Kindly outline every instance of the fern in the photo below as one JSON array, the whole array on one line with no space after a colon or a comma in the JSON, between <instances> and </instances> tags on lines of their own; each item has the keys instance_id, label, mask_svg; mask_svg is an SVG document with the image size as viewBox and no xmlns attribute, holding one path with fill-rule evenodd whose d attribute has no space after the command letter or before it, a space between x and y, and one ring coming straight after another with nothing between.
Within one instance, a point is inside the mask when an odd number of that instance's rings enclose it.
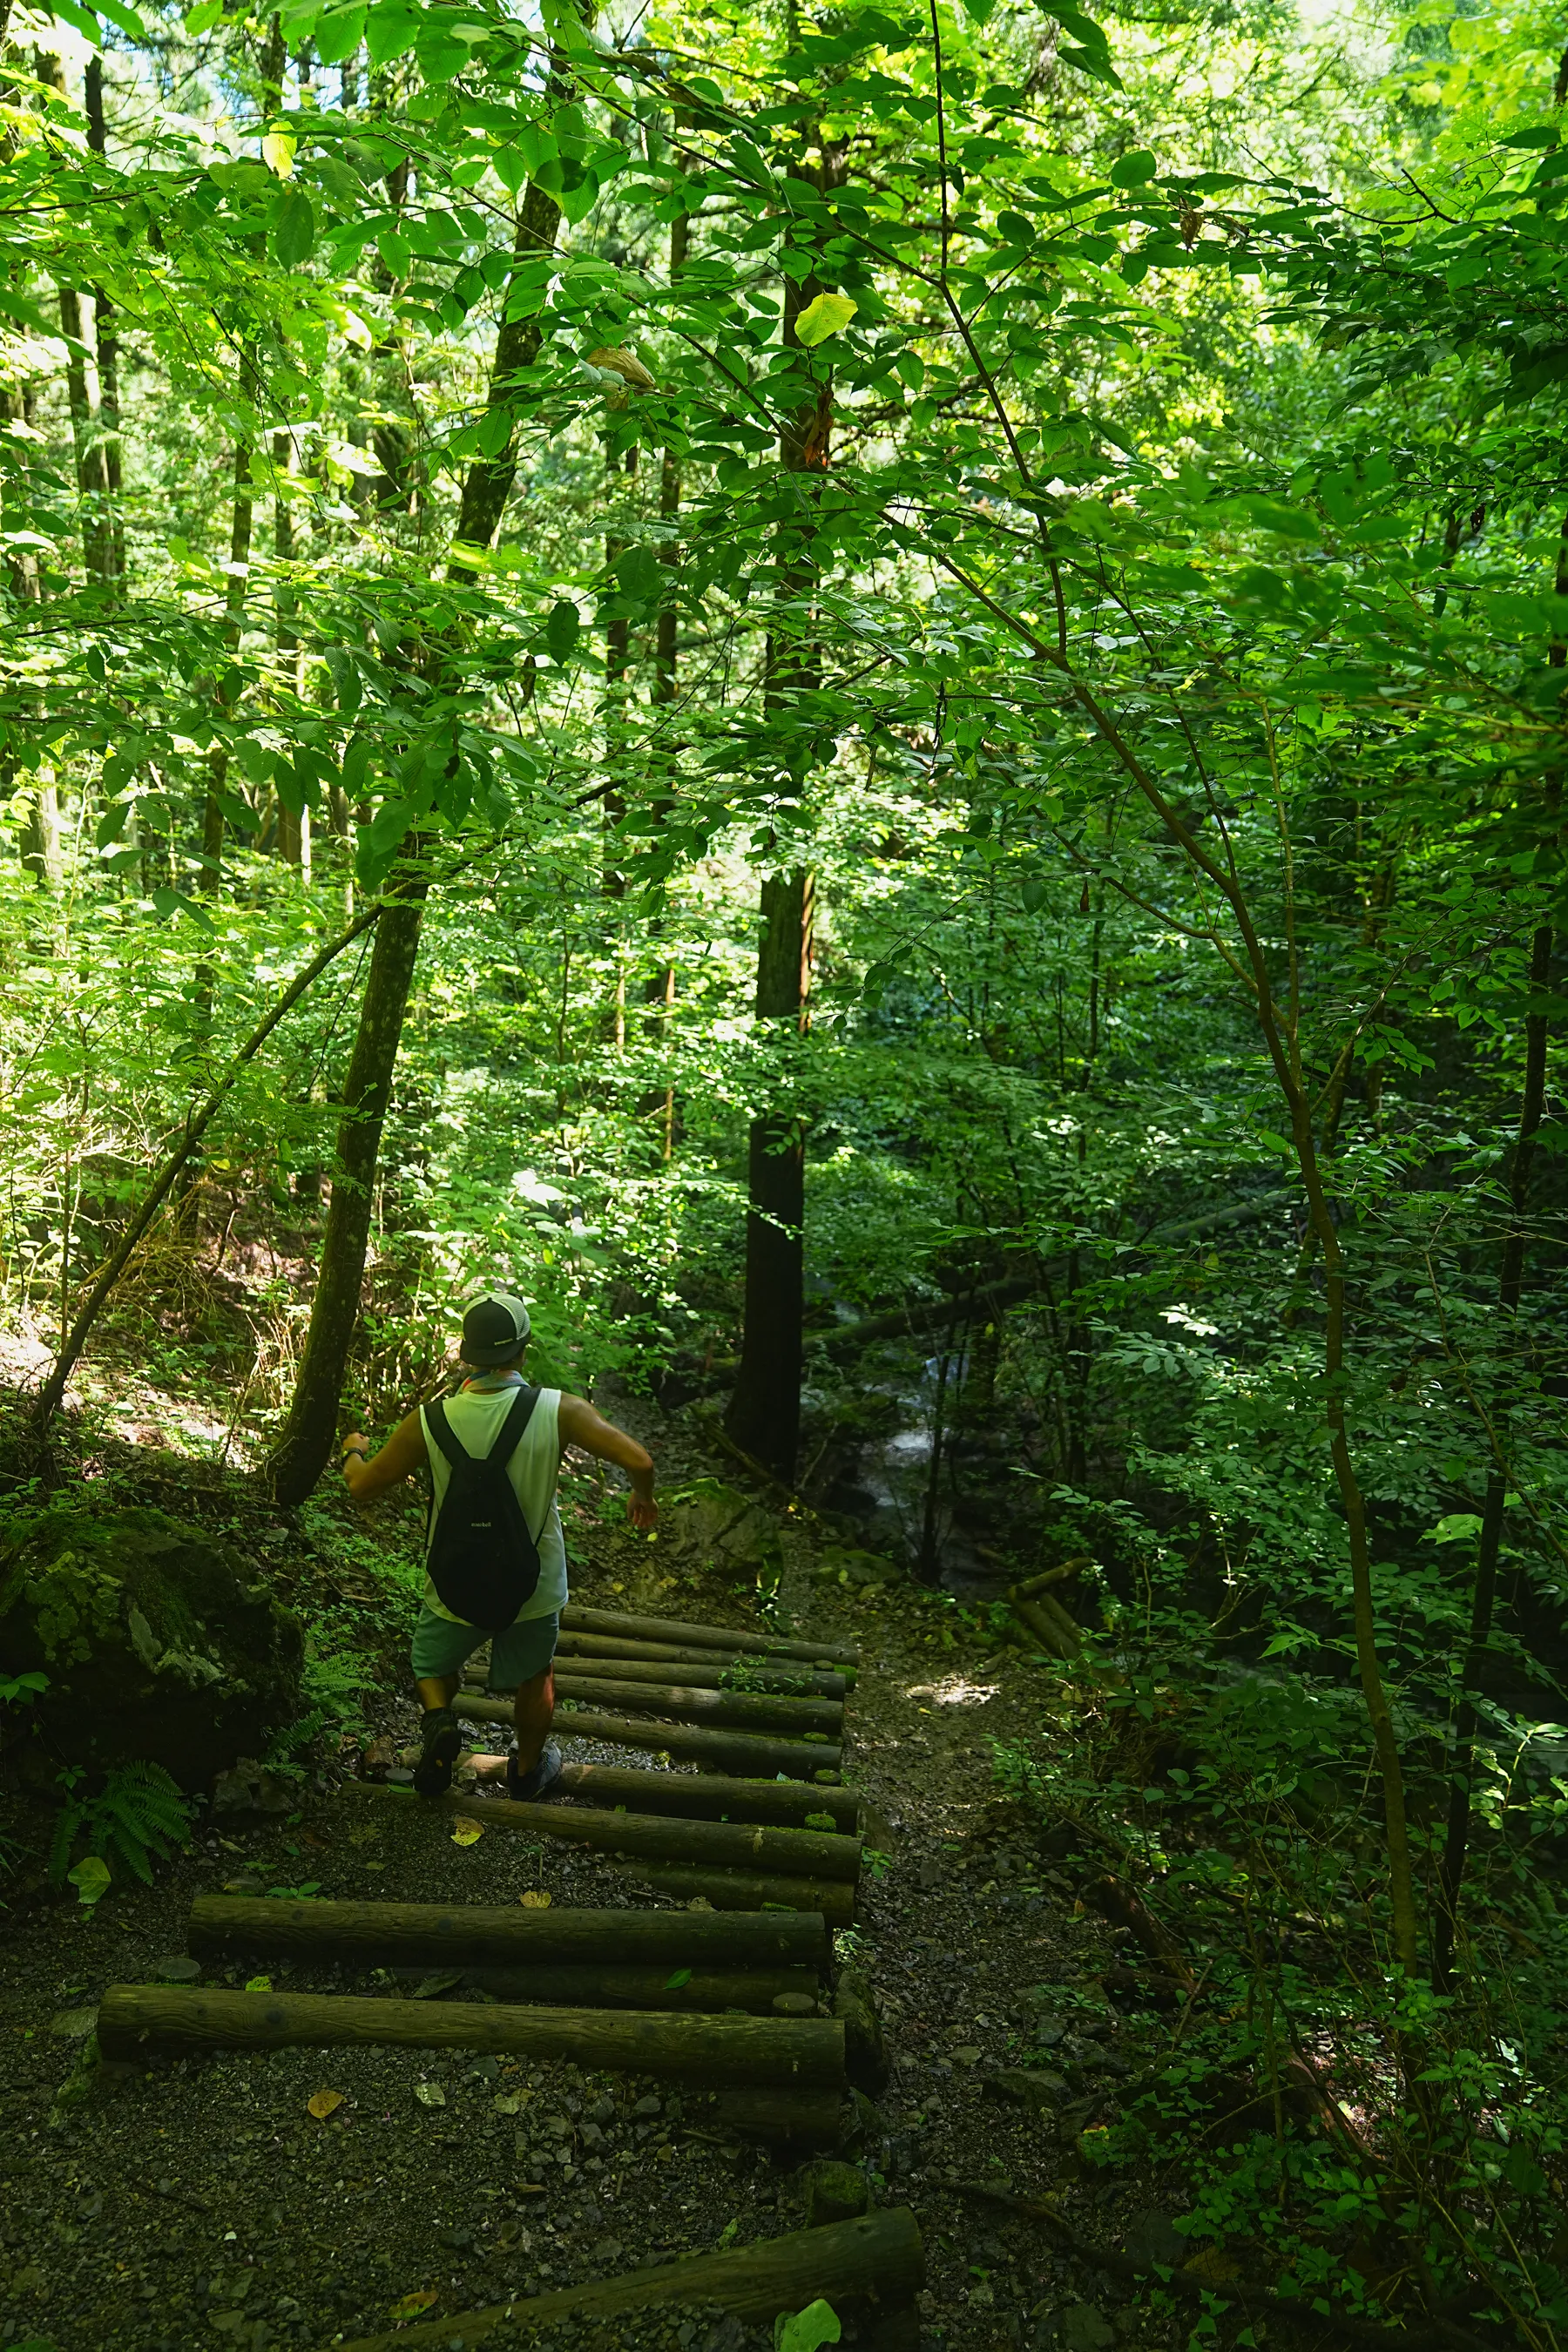
<instances>
[{"instance_id":1,"label":"fern","mask_svg":"<svg viewBox=\"0 0 1568 2352\"><path fill-rule=\"evenodd\" d=\"M145 1885L153 1884L151 1859L166 1860L174 1848L187 1842L190 1832L190 1811L174 1778L159 1765L138 1761L110 1770L99 1795L82 1799L70 1790L55 1828L47 1872L56 1885L66 1880L79 1837L87 1851L112 1865L116 1860Z\"/></svg>"}]
</instances>

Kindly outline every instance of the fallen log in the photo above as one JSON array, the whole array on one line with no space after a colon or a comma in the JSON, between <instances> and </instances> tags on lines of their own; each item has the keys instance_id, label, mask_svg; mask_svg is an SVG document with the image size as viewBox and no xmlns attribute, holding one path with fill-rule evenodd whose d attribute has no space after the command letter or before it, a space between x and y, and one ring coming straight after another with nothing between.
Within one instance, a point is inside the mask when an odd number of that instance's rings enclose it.
<instances>
[{"instance_id":1,"label":"fallen log","mask_svg":"<svg viewBox=\"0 0 1568 2352\"><path fill-rule=\"evenodd\" d=\"M800 1672L813 1682L840 1682L852 1690L858 1675L856 1667L841 1663L832 1667L805 1665L789 1660L769 1659L752 1647L724 1648L715 1644L696 1648L563 1631L558 1638L558 1655L597 1660L607 1658L676 1665L717 1664L721 1668L738 1664Z\"/></svg>"},{"instance_id":2,"label":"fallen log","mask_svg":"<svg viewBox=\"0 0 1568 2352\"><path fill-rule=\"evenodd\" d=\"M386 1966L625 1968L664 1976L681 1968L739 1970L816 1970L828 1956L824 1923L773 1915L720 1918L610 1908L581 1909L334 1900L298 1901L205 1895L192 1900L187 1948L204 1961L259 1951L308 1961L339 1959Z\"/></svg>"},{"instance_id":3,"label":"fallen log","mask_svg":"<svg viewBox=\"0 0 1568 2352\"><path fill-rule=\"evenodd\" d=\"M829 1927L849 1927L855 1920L855 1886L848 1881L763 1876L733 1871L707 1871L628 1862L622 1866L644 1883L685 1901L701 1897L717 1909L752 1911L777 1907L821 1914Z\"/></svg>"},{"instance_id":4,"label":"fallen log","mask_svg":"<svg viewBox=\"0 0 1568 2352\"><path fill-rule=\"evenodd\" d=\"M1027 1601L1034 1600L1053 1587L1076 1576L1081 1570L1095 1565L1092 1557L1086 1555L1073 1558L1058 1567L1024 1580L1012 1589L1019 1600Z\"/></svg>"},{"instance_id":5,"label":"fallen log","mask_svg":"<svg viewBox=\"0 0 1568 2352\"><path fill-rule=\"evenodd\" d=\"M696 1689L842 1701L847 1693L848 1680L842 1673L793 1668L741 1657L729 1661L712 1652L700 1658L690 1653L674 1654L666 1662L568 1649L563 1641L555 1659L556 1675L595 1676L621 1683L675 1684Z\"/></svg>"},{"instance_id":6,"label":"fallen log","mask_svg":"<svg viewBox=\"0 0 1568 2352\"><path fill-rule=\"evenodd\" d=\"M841 1664L858 1665L860 1654L855 1646L752 1634L736 1629L600 1611L569 1603L561 1615L563 1631L695 1646L702 1649L742 1647L752 1654L795 1658L829 1668Z\"/></svg>"},{"instance_id":7,"label":"fallen log","mask_svg":"<svg viewBox=\"0 0 1568 2352\"><path fill-rule=\"evenodd\" d=\"M559 1736L581 1738L710 1765L721 1770L771 1776L780 1772L792 1777L840 1769L843 1754L837 1742L774 1738L576 1709L557 1714L554 1728ZM453 1700L454 1711L470 1720L510 1723L513 1718L510 1702L460 1691Z\"/></svg>"},{"instance_id":8,"label":"fallen log","mask_svg":"<svg viewBox=\"0 0 1568 2352\"><path fill-rule=\"evenodd\" d=\"M648 1770L584 1763L563 1765L559 1790L579 1802L679 1815L800 1825L812 1813L831 1818L839 1834L858 1832L860 1800L855 1791L799 1781L753 1780L716 1775Z\"/></svg>"},{"instance_id":9,"label":"fallen log","mask_svg":"<svg viewBox=\"0 0 1568 2352\"><path fill-rule=\"evenodd\" d=\"M713 2093L709 2106L686 2108L689 2123L706 2114L719 2126L773 2141L796 2141L821 2149L836 2147L844 2137L845 2122L842 2096L827 2089L795 2090L763 2087L744 2087Z\"/></svg>"},{"instance_id":10,"label":"fallen log","mask_svg":"<svg viewBox=\"0 0 1568 2352\"><path fill-rule=\"evenodd\" d=\"M1029 1601L1009 1593L1009 1603L1015 1615L1036 1637L1051 1655L1064 1661L1076 1657L1081 1650L1081 1638L1075 1625L1058 1610L1054 1616L1047 1612L1044 1598ZM1063 1620L1071 1632L1063 1632Z\"/></svg>"},{"instance_id":11,"label":"fallen log","mask_svg":"<svg viewBox=\"0 0 1568 2352\"><path fill-rule=\"evenodd\" d=\"M446 2352L455 2338L468 2351L502 2323L537 2330L577 2314L610 2320L618 2315L668 2304L717 2305L741 2320L772 2325L781 2311L796 2311L820 2298L838 2312L852 2305L886 2313L906 2305L919 2293L926 2275L919 2225L909 2208L897 2207L723 2252L697 2256L552 2293L388 2331L340 2347L338 2352Z\"/></svg>"},{"instance_id":12,"label":"fallen log","mask_svg":"<svg viewBox=\"0 0 1568 2352\"><path fill-rule=\"evenodd\" d=\"M801 1738L816 1731L837 1740L843 1735L843 1703L829 1700L668 1684L624 1683L575 1672L569 1664L557 1662L555 1685L558 1699L646 1712L678 1720L757 1729L781 1730Z\"/></svg>"},{"instance_id":13,"label":"fallen log","mask_svg":"<svg viewBox=\"0 0 1568 2352\"><path fill-rule=\"evenodd\" d=\"M560 1803L536 1804L450 1792L437 1799L419 1799L405 1789L350 1781L342 1792L410 1808L426 1806L479 1820L485 1826L523 1831L606 1852L717 1868L853 1881L859 1869L860 1841L836 1832L574 1809Z\"/></svg>"},{"instance_id":14,"label":"fallen log","mask_svg":"<svg viewBox=\"0 0 1568 2352\"><path fill-rule=\"evenodd\" d=\"M844 2027L838 2020L651 2015L566 2008L526 2008L375 1997L239 1991L181 1987L114 1985L108 1989L99 2008L97 2033L100 2056L113 2063L160 2053L247 2048L398 2046L468 2050L568 2063L591 2071L622 2072L717 2083L837 2087L844 2080Z\"/></svg>"}]
</instances>

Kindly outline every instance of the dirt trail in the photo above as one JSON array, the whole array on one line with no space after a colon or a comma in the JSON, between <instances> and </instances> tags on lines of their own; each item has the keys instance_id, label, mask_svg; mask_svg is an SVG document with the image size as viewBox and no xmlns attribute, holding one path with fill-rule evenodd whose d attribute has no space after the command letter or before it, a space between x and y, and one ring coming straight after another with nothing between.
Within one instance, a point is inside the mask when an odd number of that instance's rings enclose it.
<instances>
[{"instance_id":1,"label":"dirt trail","mask_svg":"<svg viewBox=\"0 0 1568 2352\"><path fill-rule=\"evenodd\" d=\"M63 2352L184 2352L331 2343L387 2326L390 2315L440 2318L517 2294L801 2226L801 2192L792 2168L750 2147L689 2128L668 2086L577 2075L572 2069L413 2051L283 2052L180 2063L58 2099L95 2002L110 1981L152 1979L179 1960L191 1895L237 1885L345 1896L512 1902L536 1889L558 1904L648 1905L664 1901L604 1858L493 1831L460 1847L448 1819L416 1808L357 1809L329 1791L306 1795L289 1816L237 1830L206 1827L153 1889L118 1892L93 1915L43 1902L0 1919L0 2345L39 2342ZM921 2314L927 2351L1058 2344L1073 2352L1163 2337L1097 2275L1063 2261L1037 2225L955 2195L943 2178L1062 2193L1087 2236L1115 2243L1131 2218L1076 2151L1076 2130L1138 2052L1100 1985L1116 1941L1043 1861L1026 1824L996 1799L992 1748L1037 1738L1037 1670L1011 1652L978 1661L937 1646L900 1588L854 1601L812 1583L810 1536L784 1528L784 1612L803 1629L859 1642L866 1660L852 1707L847 1777L867 1794L879 1856L864 1885L864 1922L839 1947L874 1979L894 2071L862 2158L879 2200L910 2202L925 2231L930 2278ZM659 1555L607 1527L578 1499L573 1543L574 1596L595 1605L746 1621L733 1587L662 1574ZM333 1969L258 1965L277 1988L370 1990ZM413 1730L412 1703L388 1700L383 1727L397 1739ZM308 2110L320 2090L342 2095L325 2121ZM1017 2103L1025 2053L1037 2098Z\"/></svg>"}]
</instances>

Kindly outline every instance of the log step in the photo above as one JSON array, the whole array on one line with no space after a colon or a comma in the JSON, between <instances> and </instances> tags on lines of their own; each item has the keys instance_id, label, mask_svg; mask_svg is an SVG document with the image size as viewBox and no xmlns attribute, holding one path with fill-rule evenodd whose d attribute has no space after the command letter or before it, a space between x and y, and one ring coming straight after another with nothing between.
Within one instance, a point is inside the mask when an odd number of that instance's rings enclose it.
<instances>
[{"instance_id":1,"label":"log step","mask_svg":"<svg viewBox=\"0 0 1568 2352\"><path fill-rule=\"evenodd\" d=\"M558 1661L554 1685L558 1700L647 1712L678 1720L754 1729L780 1730L799 1737L819 1732L835 1740L842 1738L844 1713L842 1701L669 1684L647 1684L579 1674Z\"/></svg>"},{"instance_id":2,"label":"log step","mask_svg":"<svg viewBox=\"0 0 1568 2352\"><path fill-rule=\"evenodd\" d=\"M781 1906L808 1914L819 1913L831 1929L854 1925L856 1890L850 1881L771 1877L732 1870L703 1870L628 1861L619 1865L643 1882L684 1901L700 1897L720 1910L752 1911L765 1907Z\"/></svg>"},{"instance_id":3,"label":"log step","mask_svg":"<svg viewBox=\"0 0 1568 2352\"><path fill-rule=\"evenodd\" d=\"M780 2312L796 2312L820 2297L838 2314L847 2306L889 2315L911 2305L924 2283L924 2258L918 2221L908 2208L899 2207L773 2239L753 2246L698 2256L530 2298L406 2326L342 2345L339 2352L445 2352L454 2338L471 2348L503 2324L539 2333L575 2314L612 2321L619 2315L668 2304L717 2305L744 2322L772 2326Z\"/></svg>"},{"instance_id":4,"label":"log step","mask_svg":"<svg viewBox=\"0 0 1568 2352\"><path fill-rule=\"evenodd\" d=\"M615 1659L679 1665L717 1664L721 1669L737 1663L810 1675L812 1681L842 1682L849 1690L854 1687L858 1669L843 1661L832 1666L770 1656L752 1644L747 1648L742 1635L734 1636L736 1646L726 1648L714 1644L699 1647L563 1631L558 1638L558 1654L595 1660Z\"/></svg>"},{"instance_id":5,"label":"log step","mask_svg":"<svg viewBox=\"0 0 1568 2352\"><path fill-rule=\"evenodd\" d=\"M710 1648L733 1649L738 1644L755 1654L799 1659L826 1667L859 1664L858 1648L797 1639L783 1639L730 1628L601 1611L569 1603L561 1615L563 1631Z\"/></svg>"},{"instance_id":6,"label":"log step","mask_svg":"<svg viewBox=\"0 0 1568 2352\"><path fill-rule=\"evenodd\" d=\"M769 1971L707 1971L575 1964L553 1968L466 1967L455 1971L463 1988L485 1991L500 2002L562 2007L721 2014L739 2011L763 2017L778 2014L781 2000L813 2002L820 1998L819 1979L815 1970L781 1969ZM791 2007L782 2014L809 2014L809 2009Z\"/></svg>"},{"instance_id":7,"label":"log step","mask_svg":"<svg viewBox=\"0 0 1568 2352\"><path fill-rule=\"evenodd\" d=\"M671 1649L668 1658L622 1658L609 1641L589 1649L590 1634L563 1634L555 1658L556 1675L601 1675L611 1682L681 1682L694 1691L770 1691L782 1698L842 1698L848 1694L848 1677L758 1658L725 1658L716 1650ZM482 1677L477 1677L474 1689L482 1687Z\"/></svg>"},{"instance_id":8,"label":"log step","mask_svg":"<svg viewBox=\"0 0 1568 2352\"><path fill-rule=\"evenodd\" d=\"M102 2058L123 2063L155 2054L286 2047L404 2046L465 2050L569 2063L589 2071L623 2072L731 2085L839 2089L844 2084L844 2027L838 2019L720 2018L300 1993L247 1992L177 1987L115 1985L109 1988L99 2007L97 2034Z\"/></svg>"},{"instance_id":9,"label":"log step","mask_svg":"<svg viewBox=\"0 0 1568 2352\"><path fill-rule=\"evenodd\" d=\"M579 1709L557 1715L554 1727L558 1736L589 1738L606 1744L655 1751L737 1773L802 1775L839 1769L843 1755L839 1744L764 1737ZM510 1702L460 1691L453 1700L455 1712L469 1720L510 1724L514 1718Z\"/></svg>"},{"instance_id":10,"label":"log step","mask_svg":"<svg viewBox=\"0 0 1568 2352\"><path fill-rule=\"evenodd\" d=\"M482 1906L316 1899L304 1901L204 1895L192 1900L187 1948L204 1961L261 1951L303 1960L347 1960L367 1965L616 1970L659 1981L686 1967L703 1973L816 1975L830 1957L824 1921L765 1913L727 1916L552 1906L542 1910Z\"/></svg>"},{"instance_id":11,"label":"log step","mask_svg":"<svg viewBox=\"0 0 1568 2352\"><path fill-rule=\"evenodd\" d=\"M450 1792L438 1799L424 1801L406 1790L351 1781L341 1791L359 1799L409 1807L428 1806L447 1813L468 1815L488 1827L520 1830L610 1853L787 1876L813 1875L830 1882L856 1880L860 1862L860 1840L835 1832L574 1809L558 1802L533 1804Z\"/></svg>"},{"instance_id":12,"label":"log step","mask_svg":"<svg viewBox=\"0 0 1568 2352\"><path fill-rule=\"evenodd\" d=\"M857 1833L860 1801L855 1791L799 1781L753 1780L705 1773L679 1773L585 1763L564 1763L558 1789L578 1802L666 1814L802 1825L808 1814L832 1818L839 1833Z\"/></svg>"}]
</instances>

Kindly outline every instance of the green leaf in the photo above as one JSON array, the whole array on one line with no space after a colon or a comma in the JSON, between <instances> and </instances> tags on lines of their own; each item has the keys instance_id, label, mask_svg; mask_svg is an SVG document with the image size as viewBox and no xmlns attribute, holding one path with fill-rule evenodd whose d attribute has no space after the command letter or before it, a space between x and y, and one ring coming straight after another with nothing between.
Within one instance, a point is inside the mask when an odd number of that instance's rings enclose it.
<instances>
[{"instance_id":1,"label":"green leaf","mask_svg":"<svg viewBox=\"0 0 1568 2352\"><path fill-rule=\"evenodd\" d=\"M1158 168L1156 159L1151 151L1134 150L1121 158L1112 165L1110 175L1112 184L1120 188L1130 188L1142 185L1153 178Z\"/></svg>"},{"instance_id":2,"label":"green leaf","mask_svg":"<svg viewBox=\"0 0 1568 2352\"><path fill-rule=\"evenodd\" d=\"M373 7L367 15L364 34L369 57L372 64L384 64L413 47L418 28L418 18L405 0L383 0L383 5Z\"/></svg>"},{"instance_id":3,"label":"green leaf","mask_svg":"<svg viewBox=\"0 0 1568 2352\"><path fill-rule=\"evenodd\" d=\"M775 2352L819 2352L822 2346L838 2343L841 2337L840 2321L826 2300L818 2299L793 2316L780 2315L775 2325L774 2338Z\"/></svg>"},{"instance_id":4,"label":"green leaf","mask_svg":"<svg viewBox=\"0 0 1568 2352\"><path fill-rule=\"evenodd\" d=\"M211 933L215 928L205 909L184 893L168 887L160 887L152 892L152 902L155 911L162 919L168 919L177 912L188 915L201 929Z\"/></svg>"},{"instance_id":5,"label":"green leaf","mask_svg":"<svg viewBox=\"0 0 1568 2352\"><path fill-rule=\"evenodd\" d=\"M149 37L145 26L137 13L121 0L99 0L100 13L132 40L145 43Z\"/></svg>"},{"instance_id":6,"label":"green leaf","mask_svg":"<svg viewBox=\"0 0 1568 2352\"><path fill-rule=\"evenodd\" d=\"M197 5L187 12L184 22L187 35L193 37L201 36L221 21L224 15L224 0L197 0Z\"/></svg>"},{"instance_id":7,"label":"green leaf","mask_svg":"<svg viewBox=\"0 0 1568 2352\"><path fill-rule=\"evenodd\" d=\"M502 406L495 406L487 410L478 427L476 438L480 456L491 459L499 458L508 446L512 429L512 418L510 411Z\"/></svg>"},{"instance_id":8,"label":"green leaf","mask_svg":"<svg viewBox=\"0 0 1568 2352\"><path fill-rule=\"evenodd\" d=\"M90 1908L107 1893L111 1883L111 1874L106 1862L99 1855L89 1854L67 1873L68 1880L77 1888L79 1902L83 1907Z\"/></svg>"},{"instance_id":9,"label":"green leaf","mask_svg":"<svg viewBox=\"0 0 1568 2352\"><path fill-rule=\"evenodd\" d=\"M321 62L329 65L341 63L354 55L364 37L367 10L363 5L330 11L319 19L315 36L317 54Z\"/></svg>"},{"instance_id":10,"label":"green leaf","mask_svg":"<svg viewBox=\"0 0 1568 2352\"><path fill-rule=\"evenodd\" d=\"M574 601L562 599L554 604L545 624L545 642L550 654L558 666L564 667L576 646L582 626L579 610Z\"/></svg>"},{"instance_id":11,"label":"green leaf","mask_svg":"<svg viewBox=\"0 0 1568 2352\"><path fill-rule=\"evenodd\" d=\"M810 349L844 331L855 316L859 306L856 300L845 295L825 292L818 295L800 314L794 324L797 341Z\"/></svg>"},{"instance_id":12,"label":"green leaf","mask_svg":"<svg viewBox=\"0 0 1568 2352\"><path fill-rule=\"evenodd\" d=\"M390 276L395 280L405 280L410 274L413 264L412 250L406 239L395 230L384 230L377 234L376 242L378 253Z\"/></svg>"},{"instance_id":13,"label":"green leaf","mask_svg":"<svg viewBox=\"0 0 1568 2352\"><path fill-rule=\"evenodd\" d=\"M679 1990L690 1982L693 1971L689 1968L676 1970L666 1981L664 1990Z\"/></svg>"},{"instance_id":14,"label":"green leaf","mask_svg":"<svg viewBox=\"0 0 1568 2352\"><path fill-rule=\"evenodd\" d=\"M50 13L60 22L68 26L81 35L96 48L102 46L101 27L96 16L85 7L78 5L76 0L50 0Z\"/></svg>"},{"instance_id":15,"label":"green leaf","mask_svg":"<svg viewBox=\"0 0 1568 2352\"><path fill-rule=\"evenodd\" d=\"M316 238L316 223L314 212L309 197L301 188L293 187L284 196L276 216L272 232L272 244L276 258L282 267L290 269L305 261L313 249Z\"/></svg>"}]
</instances>

